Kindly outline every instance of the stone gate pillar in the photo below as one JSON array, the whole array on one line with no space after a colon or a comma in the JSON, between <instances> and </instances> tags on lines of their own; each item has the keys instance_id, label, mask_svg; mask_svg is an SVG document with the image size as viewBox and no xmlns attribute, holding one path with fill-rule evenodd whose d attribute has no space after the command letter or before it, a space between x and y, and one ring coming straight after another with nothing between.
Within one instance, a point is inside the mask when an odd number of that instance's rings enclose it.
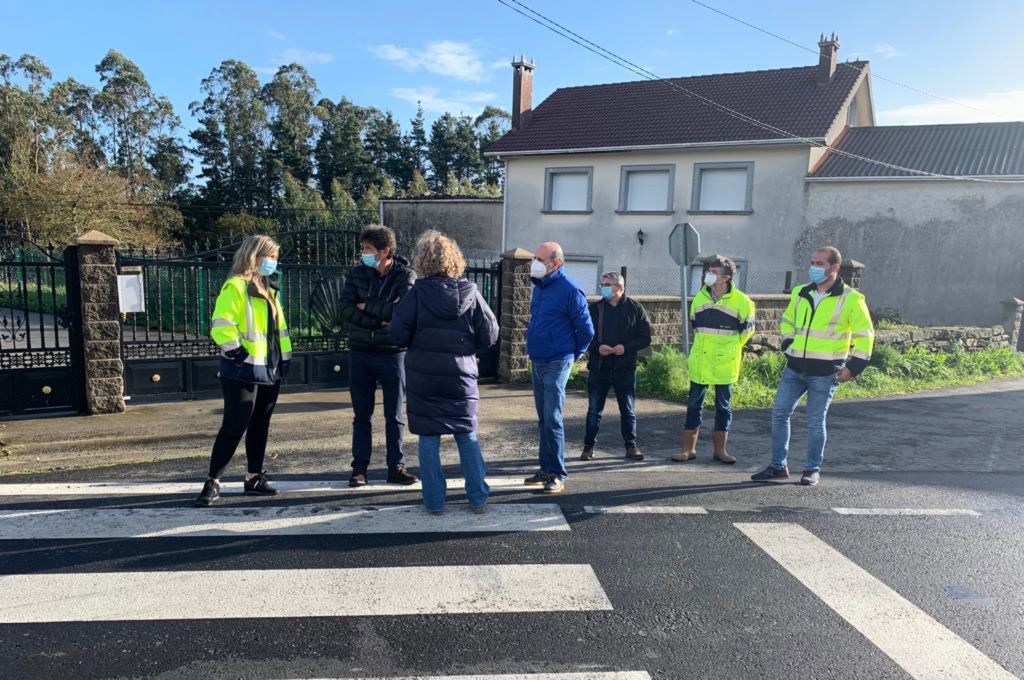
<instances>
[{"instance_id":1,"label":"stone gate pillar","mask_svg":"<svg viewBox=\"0 0 1024 680\"><path fill-rule=\"evenodd\" d=\"M85 408L90 415L125 412L123 370L121 355L121 335L115 249L117 240L93 229L74 240L78 250L82 307L79 314L84 347Z\"/></svg>"},{"instance_id":2,"label":"stone gate pillar","mask_svg":"<svg viewBox=\"0 0 1024 680\"><path fill-rule=\"evenodd\" d=\"M526 350L526 332L530 319L530 304L533 287L529 272L533 254L521 248L503 253L501 267L502 273L499 366L499 379L505 383L526 383L530 380L528 356Z\"/></svg>"}]
</instances>

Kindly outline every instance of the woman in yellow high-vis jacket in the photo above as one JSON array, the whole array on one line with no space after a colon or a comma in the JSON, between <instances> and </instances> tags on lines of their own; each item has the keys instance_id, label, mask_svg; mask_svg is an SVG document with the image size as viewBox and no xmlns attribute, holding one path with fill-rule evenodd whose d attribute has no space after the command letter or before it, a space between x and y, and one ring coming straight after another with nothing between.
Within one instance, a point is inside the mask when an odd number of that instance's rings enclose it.
<instances>
[{"instance_id":1,"label":"woman in yellow high-vis jacket","mask_svg":"<svg viewBox=\"0 0 1024 680\"><path fill-rule=\"evenodd\" d=\"M671 457L673 461L684 462L696 458L696 448L705 397L710 386L714 385L716 417L712 435L714 460L733 465L737 460L727 452L728 435L732 420L731 398L733 385L738 381L744 346L754 333L755 306L751 299L734 285L735 264L729 257L717 256L708 261L702 288L695 296L690 309L690 320L694 333L694 342L688 357L688 370L691 383L681 451Z\"/></svg>"},{"instance_id":2,"label":"woman in yellow high-vis jacket","mask_svg":"<svg viewBox=\"0 0 1024 680\"><path fill-rule=\"evenodd\" d=\"M286 376L291 357L291 344L284 312L276 285L270 278L276 271L279 252L278 243L266 236L251 236L246 238L234 256L231 272L217 299L212 321L211 338L220 348L220 377L224 398L223 421L213 447L208 478L196 503L199 507L212 505L219 497L221 477L244 434L248 467L244 487L246 495L274 495L278 492L271 484L263 467L270 420L276 405L282 379Z\"/></svg>"}]
</instances>

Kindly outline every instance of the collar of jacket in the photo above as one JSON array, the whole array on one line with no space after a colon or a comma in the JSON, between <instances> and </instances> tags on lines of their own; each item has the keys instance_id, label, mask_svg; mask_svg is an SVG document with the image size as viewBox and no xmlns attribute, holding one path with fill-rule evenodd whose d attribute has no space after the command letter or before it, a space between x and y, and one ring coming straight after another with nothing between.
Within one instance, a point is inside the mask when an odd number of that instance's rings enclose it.
<instances>
[{"instance_id":1,"label":"collar of jacket","mask_svg":"<svg viewBox=\"0 0 1024 680\"><path fill-rule=\"evenodd\" d=\"M833 285L827 292L827 296L841 296L843 293L845 288L845 284L841 277L837 277L836 281ZM809 284L801 289L799 295L811 301L811 291L817 288L814 284Z\"/></svg>"},{"instance_id":2,"label":"collar of jacket","mask_svg":"<svg viewBox=\"0 0 1024 680\"><path fill-rule=\"evenodd\" d=\"M393 272L397 270L408 268L410 264L409 260L404 257L396 254L392 259L392 265L385 274L381 274L379 270L373 269L374 272L378 277L383 278L389 275Z\"/></svg>"},{"instance_id":3,"label":"collar of jacket","mask_svg":"<svg viewBox=\"0 0 1024 680\"><path fill-rule=\"evenodd\" d=\"M732 294L734 289L731 279L727 284L727 290L718 300L724 299ZM712 293L711 288L704 283L702 287L707 293L708 297L714 300Z\"/></svg>"},{"instance_id":4,"label":"collar of jacket","mask_svg":"<svg viewBox=\"0 0 1024 680\"><path fill-rule=\"evenodd\" d=\"M549 286L558 280L565 278L564 265L563 265L543 278L539 280L531 277L531 281L538 287L545 288Z\"/></svg>"},{"instance_id":5,"label":"collar of jacket","mask_svg":"<svg viewBox=\"0 0 1024 680\"><path fill-rule=\"evenodd\" d=\"M624 294L615 307L622 307L633 301ZM599 302L612 306L610 301L602 297Z\"/></svg>"},{"instance_id":6,"label":"collar of jacket","mask_svg":"<svg viewBox=\"0 0 1024 680\"><path fill-rule=\"evenodd\" d=\"M247 293L251 296L262 296L261 292L254 282L250 280L247 286ZM267 281L268 289L275 292L279 291L280 287L279 283L271 278L267 277Z\"/></svg>"}]
</instances>

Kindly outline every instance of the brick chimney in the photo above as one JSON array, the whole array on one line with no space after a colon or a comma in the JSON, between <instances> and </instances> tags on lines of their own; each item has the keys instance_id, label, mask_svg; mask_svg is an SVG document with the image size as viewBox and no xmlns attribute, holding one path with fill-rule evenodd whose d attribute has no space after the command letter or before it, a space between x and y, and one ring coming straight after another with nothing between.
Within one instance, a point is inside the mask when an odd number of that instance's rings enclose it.
<instances>
[{"instance_id":1,"label":"brick chimney","mask_svg":"<svg viewBox=\"0 0 1024 680\"><path fill-rule=\"evenodd\" d=\"M535 66L534 61L527 62L523 53L519 58L513 57L512 66L514 70L513 81L512 130L522 130L527 126L532 110L532 95L533 73Z\"/></svg>"},{"instance_id":2,"label":"brick chimney","mask_svg":"<svg viewBox=\"0 0 1024 680\"><path fill-rule=\"evenodd\" d=\"M835 33L832 33L829 39L823 34L820 35L819 46L820 53L817 74L817 81L819 85L827 85L831 79L836 70L837 62L837 55L839 48L839 40Z\"/></svg>"}]
</instances>

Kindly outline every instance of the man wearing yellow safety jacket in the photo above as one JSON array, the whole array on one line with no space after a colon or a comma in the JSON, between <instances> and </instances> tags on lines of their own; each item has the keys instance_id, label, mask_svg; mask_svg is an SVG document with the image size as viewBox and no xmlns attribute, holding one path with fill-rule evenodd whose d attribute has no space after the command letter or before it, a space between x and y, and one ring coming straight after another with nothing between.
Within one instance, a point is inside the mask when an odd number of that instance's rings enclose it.
<instances>
[{"instance_id":1,"label":"man wearing yellow safety jacket","mask_svg":"<svg viewBox=\"0 0 1024 680\"><path fill-rule=\"evenodd\" d=\"M801 484L809 487L818 484L827 435L826 415L838 384L854 379L868 366L873 348L874 330L863 294L844 283L838 273L842 260L840 252L835 247L827 246L816 250L809 269L810 284L795 288L780 324L783 350L787 358L787 365L779 385L772 413L772 462L765 470L752 476L753 481L770 481L789 478L787 462L790 437L790 418L802 396L807 393L807 415L808 443Z\"/></svg>"},{"instance_id":2,"label":"man wearing yellow safety jacket","mask_svg":"<svg viewBox=\"0 0 1024 680\"><path fill-rule=\"evenodd\" d=\"M287 374L292 348L287 323L275 283L270 278L277 269L279 246L270 237L258 235L246 238L235 254L231 271L217 298L211 326L211 337L221 350L219 372L224 398L223 421L213 446L208 478L196 502L197 506L208 507L219 499L220 480L244 433L247 463L244 491L247 495L269 496L277 493L263 468L270 422L277 400L282 380Z\"/></svg>"},{"instance_id":3,"label":"man wearing yellow safety jacket","mask_svg":"<svg viewBox=\"0 0 1024 680\"><path fill-rule=\"evenodd\" d=\"M754 332L755 306L751 299L734 285L735 263L729 257L715 256L708 259L702 287L695 296L690 308L690 322L694 332L694 341L688 357L688 371L691 382L681 451L671 457L673 461L683 462L697 458L696 448L705 397L710 386L715 388L715 422L712 434L714 458L721 463L734 464L737 460L727 452L728 433L732 422L731 398L733 385L738 381L743 348Z\"/></svg>"}]
</instances>

